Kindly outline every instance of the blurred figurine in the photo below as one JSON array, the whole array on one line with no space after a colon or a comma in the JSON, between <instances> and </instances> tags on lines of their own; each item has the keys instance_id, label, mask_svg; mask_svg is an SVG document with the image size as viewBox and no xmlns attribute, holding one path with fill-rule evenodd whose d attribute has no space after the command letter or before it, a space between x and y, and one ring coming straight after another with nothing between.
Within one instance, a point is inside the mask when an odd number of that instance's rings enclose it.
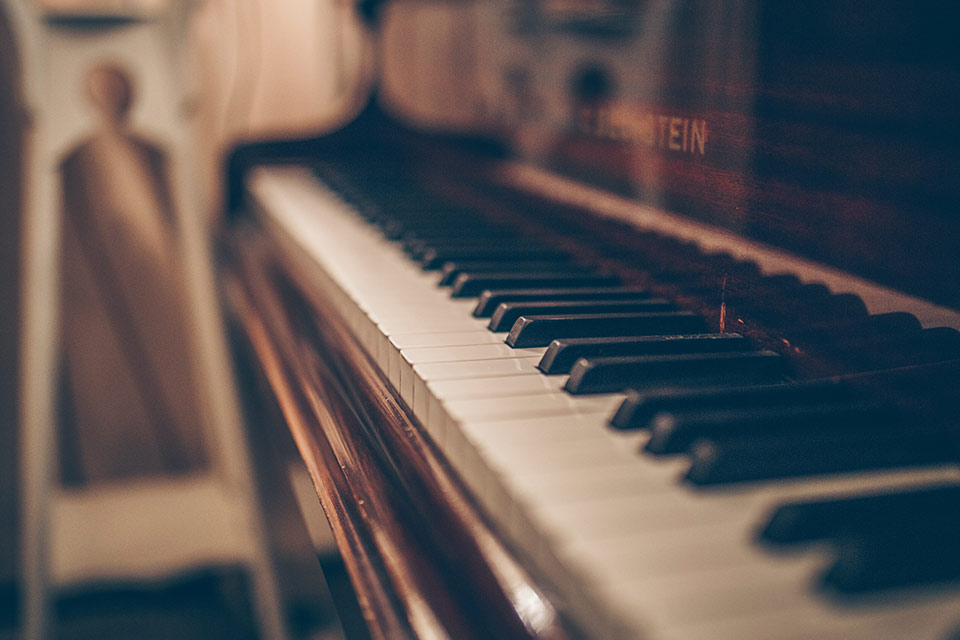
<instances>
[{"instance_id":1,"label":"blurred figurine","mask_svg":"<svg viewBox=\"0 0 960 640\"><path fill-rule=\"evenodd\" d=\"M133 102L133 86L124 70L107 64L91 71L87 83L89 98L100 118L96 131L71 151L61 164L63 192L62 333L65 370L64 433L74 436L80 475L86 481L192 469L204 463L201 422L192 363L191 328L176 230L177 224L164 153L128 130L128 115Z\"/></svg>"}]
</instances>

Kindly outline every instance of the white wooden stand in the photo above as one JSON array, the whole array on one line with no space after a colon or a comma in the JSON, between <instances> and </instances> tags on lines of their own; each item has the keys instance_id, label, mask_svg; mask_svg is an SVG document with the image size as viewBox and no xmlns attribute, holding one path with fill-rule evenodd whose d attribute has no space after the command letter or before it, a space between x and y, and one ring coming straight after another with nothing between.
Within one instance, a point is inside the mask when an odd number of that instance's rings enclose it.
<instances>
[{"instance_id":1,"label":"white wooden stand","mask_svg":"<svg viewBox=\"0 0 960 640\"><path fill-rule=\"evenodd\" d=\"M109 16L130 18L129 22L109 25L90 14L84 27L69 26L75 12L58 22L26 0L3 0L17 36L31 126L27 134L24 199L20 397L21 433L21 496L22 638L36 640L50 636L51 593L58 587L100 580L148 580L165 578L196 565L242 564L248 568L262 638L276 640L286 637L277 584L268 547L218 306L206 226L198 210L198 183L187 123L189 55L186 37L188 2L120 1L111 4ZM115 62L131 72L138 92L132 116L133 129L166 145L188 285L191 324L197 328L199 394L210 430L206 440L212 461L207 472L167 479L135 481L83 490L65 490L56 483L56 430L59 348L59 277L61 206L59 167L63 154L89 133L93 120L82 98L82 80L94 64Z\"/></svg>"}]
</instances>

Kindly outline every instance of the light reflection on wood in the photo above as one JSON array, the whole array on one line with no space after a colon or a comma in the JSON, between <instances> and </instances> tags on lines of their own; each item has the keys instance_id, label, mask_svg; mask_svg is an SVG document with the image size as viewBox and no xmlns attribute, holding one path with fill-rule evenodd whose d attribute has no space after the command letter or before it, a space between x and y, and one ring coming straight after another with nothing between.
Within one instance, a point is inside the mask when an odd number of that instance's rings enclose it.
<instances>
[{"instance_id":1,"label":"light reflection on wood","mask_svg":"<svg viewBox=\"0 0 960 640\"><path fill-rule=\"evenodd\" d=\"M279 257L285 277L269 278L271 259L259 254L264 249L247 242L239 245L241 286L236 280L231 287L241 321L260 355L311 473L339 544L353 566L350 574L361 597L368 622L397 624L387 610L398 606L415 637L498 638L567 638L551 606L484 523L460 487L362 351L315 286L302 287L311 279L290 260ZM376 428L384 450L370 448L369 429ZM392 637L389 631L373 628L374 635ZM328 452L333 458L317 456L318 451ZM387 584L392 593L382 592Z\"/></svg>"}]
</instances>

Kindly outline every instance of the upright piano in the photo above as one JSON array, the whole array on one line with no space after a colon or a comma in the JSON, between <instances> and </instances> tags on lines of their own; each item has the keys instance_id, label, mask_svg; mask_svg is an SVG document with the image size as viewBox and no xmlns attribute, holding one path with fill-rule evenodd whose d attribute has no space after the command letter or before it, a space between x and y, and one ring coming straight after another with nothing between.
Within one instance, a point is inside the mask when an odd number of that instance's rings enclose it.
<instances>
[{"instance_id":1,"label":"upright piano","mask_svg":"<svg viewBox=\"0 0 960 640\"><path fill-rule=\"evenodd\" d=\"M356 10L369 22L378 80L365 107L341 129L308 139L245 144L228 161L229 218L222 271L226 304L312 476L372 638L947 639L960 637L960 133L960 48L953 11L944 5L850 0L696 2L692 0L495 1L362 3Z\"/></svg>"}]
</instances>

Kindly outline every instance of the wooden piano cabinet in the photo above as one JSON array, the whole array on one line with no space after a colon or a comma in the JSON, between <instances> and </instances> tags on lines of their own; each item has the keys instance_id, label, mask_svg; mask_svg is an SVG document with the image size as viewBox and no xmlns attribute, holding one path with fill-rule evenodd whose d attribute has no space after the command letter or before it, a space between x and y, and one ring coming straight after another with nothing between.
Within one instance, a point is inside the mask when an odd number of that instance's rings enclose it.
<instances>
[{"instance_id":1,"label":"wooden piano cabinet","mask_svg":"<svg viewBox=\"0 0 960 640\"><path fill-rule=\"evenodd\" d=\"M447 466L363 350L301 264L276 250L265 233L254 235L240 227L229 242L230 258L225 281L226 300L256 357L308 469L346 567L369 633L372 638L576 638L547 597L495 536Z\"/></svg>"}]
</instances>

